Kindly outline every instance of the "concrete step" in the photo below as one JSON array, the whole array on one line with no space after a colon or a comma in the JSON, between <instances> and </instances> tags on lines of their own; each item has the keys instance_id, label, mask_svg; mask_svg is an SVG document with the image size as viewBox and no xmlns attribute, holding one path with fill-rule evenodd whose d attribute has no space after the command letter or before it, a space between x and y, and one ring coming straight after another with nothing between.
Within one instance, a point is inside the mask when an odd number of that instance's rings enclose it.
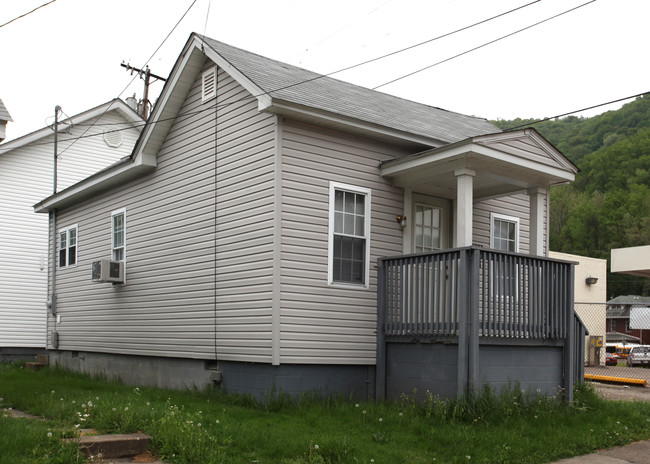
<instances>
[{"instance_id":1,"label":"concrete step","mask_svg":"<svg viewBox=\"0 0 650 464\"><path fill-rule=\"evenodd\" d=\"M87 457L101 455L102 459L123 458L144 454L147 450L151 442L151 437L142 433L135 433L133 434L95 435L83 436L79 438L79 445L81 449Z\"/></svg>"},{"instance_id":2,"label":"concrete step","mask_svg":"<svg viewBox=\"0 0 650 464\"><path fill-rule=\"evenodd\" d=\"M25 368L29 370L37 371L44 367L48 366L50 364L46 364L37 362L26 362L25 364Z\"/></svg>"}]
</instances>

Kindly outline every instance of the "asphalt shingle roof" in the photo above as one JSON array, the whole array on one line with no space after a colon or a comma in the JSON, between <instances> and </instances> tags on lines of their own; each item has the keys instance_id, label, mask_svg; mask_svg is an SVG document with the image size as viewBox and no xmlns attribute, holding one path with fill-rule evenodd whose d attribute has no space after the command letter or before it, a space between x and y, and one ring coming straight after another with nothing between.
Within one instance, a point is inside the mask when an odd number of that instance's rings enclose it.
<instances>
[{"instance_id":1,"label":"asphalt shingle roof","mask_svg":"<svg viewBox=\"0 0 650 464\"><path fill-rule=\"evenodd\" d=\"M500 132L498 128L485 119L461 114L404 99L349 83L277 61L204 37L205 43L265 92L269 93L273 98L359 120L400 131L436 139L448 143L464 140L470 137Z\"/></svg>"}]
</instances>

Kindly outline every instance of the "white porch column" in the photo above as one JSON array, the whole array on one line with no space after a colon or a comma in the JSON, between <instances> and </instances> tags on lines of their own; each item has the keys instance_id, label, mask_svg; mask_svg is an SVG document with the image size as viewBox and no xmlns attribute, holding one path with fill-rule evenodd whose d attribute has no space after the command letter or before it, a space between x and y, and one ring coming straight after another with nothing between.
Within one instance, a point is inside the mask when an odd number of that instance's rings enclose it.
<instances>
[{"instance_id":1,"label":"white porch column","mask_svg":"<svg viewBox=\"0 0 650 464\"><path fill-rule=\"evenodd\" d=\"M466 168L454 171L457 181L457 192L454 237L454 247L460 247L471 246L473 239L472 235L473 229L472 219L473 211L473 178L477 172Z\"/></svg>"},{"instance_id":2,"label":"white porch column","mask_svg":"<svg viewBox=\"0 0 650 464\"><path fill-rule=\"evenodd\" d=\"M545 197L547 193L547 190L543 188L530 188L528 192L530 203L530 217L529 252L531 255L544 256L544 215Z\"/></svg>"}]
</instances>

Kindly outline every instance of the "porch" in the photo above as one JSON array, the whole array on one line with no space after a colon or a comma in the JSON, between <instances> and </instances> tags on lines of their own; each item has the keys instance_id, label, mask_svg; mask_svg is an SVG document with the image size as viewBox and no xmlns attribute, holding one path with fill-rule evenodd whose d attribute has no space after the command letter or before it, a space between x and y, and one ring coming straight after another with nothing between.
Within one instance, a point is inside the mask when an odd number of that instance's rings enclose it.
<instances>
[{"instance_id":1,"label":"porch","mask_svg":"<svg viewBox=\"0 0 650 464\"><path fill-rule=\"evenodd\" d=\"M573 310L573 263L543 257L504 252L473 246L442 251L383 258L378 261L378 309L376 389L377 399L397 399L400 395L429 392L444 397L463 395L488 383L498 389L517 384L526 389L552 394L563 388L567 399L571 402L574 382L583 378L584 342L585 328Z\"/></svg>"}]
</instances>

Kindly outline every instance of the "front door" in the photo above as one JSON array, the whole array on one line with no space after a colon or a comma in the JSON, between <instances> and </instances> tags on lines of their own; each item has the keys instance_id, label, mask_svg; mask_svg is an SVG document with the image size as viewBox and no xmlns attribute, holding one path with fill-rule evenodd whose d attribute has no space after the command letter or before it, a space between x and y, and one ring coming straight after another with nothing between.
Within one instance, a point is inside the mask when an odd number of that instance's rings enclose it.
<instances>
[{"instance_id":1,"label":"front door","mask_svg":"<svg viewBox=\"0 0 650 464\"><path fill-rule=\"evenodd\" d=\"M411 243L411 252L418 253L434 251L449 248L449 212L450 208L449 201L444 199L418 194L413 194L412 215L413 221Z\"/></svg>"}]
</instances>

